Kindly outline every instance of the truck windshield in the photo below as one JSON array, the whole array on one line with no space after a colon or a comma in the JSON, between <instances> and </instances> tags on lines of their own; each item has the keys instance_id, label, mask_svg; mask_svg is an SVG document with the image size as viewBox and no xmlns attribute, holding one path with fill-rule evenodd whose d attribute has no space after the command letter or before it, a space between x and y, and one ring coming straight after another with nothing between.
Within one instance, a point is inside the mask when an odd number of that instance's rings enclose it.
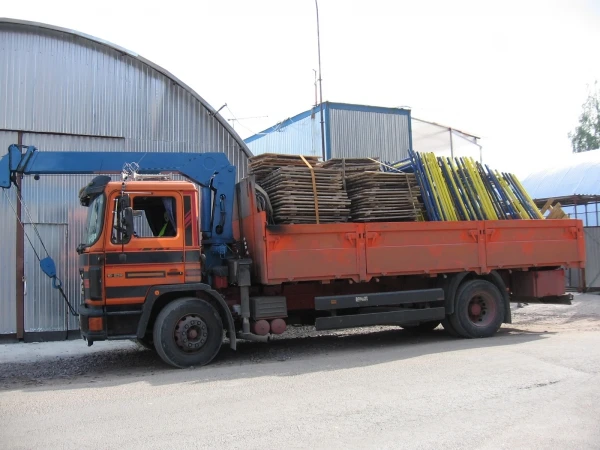
<instances>
[{"instance_id":1,"label":"truck windshield","mask_svg":"<svg viewBox=\"0 0 600 450\"><path fill-rule=\"evenodd\" d=\"M83 243L86 246L92 246L98 239L102 230L105 196L103 195L99 195L90 203L88 213L84 240Z\"/></svg>"}]
</instances>

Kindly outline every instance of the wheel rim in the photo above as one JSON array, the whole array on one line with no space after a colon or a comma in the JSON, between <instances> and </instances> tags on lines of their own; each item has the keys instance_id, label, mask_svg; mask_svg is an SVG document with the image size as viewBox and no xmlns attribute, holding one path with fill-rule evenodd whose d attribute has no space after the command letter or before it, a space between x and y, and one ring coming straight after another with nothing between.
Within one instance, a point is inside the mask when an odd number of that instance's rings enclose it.
<instances>
[{"instance_id":1,"label":"wheel rim","mask_svg":"<svg viewBox=\"0 0 600 450\"><path fill-rule=\"evenodd\" d=\"M208 329L206 323L202 320L200 316L193 314L185 315L177 322L174 333L175 341L178 347L184 352L191 353L199 350L204 346L208 339Z\"/></svg>"},{"instance_id":2,"label":"wheel rim","mask_svg":"<svg viewBox=\"0 0 600 450\"><path fill-rule=\"evenodd\" d=\"M491 295L484 293L480 293L473 296L469 302L468 307L468 316L471 323L476 326L481 327L486 327L492 323L496 314L496 303Z\"/></svg>"}]
</instances>

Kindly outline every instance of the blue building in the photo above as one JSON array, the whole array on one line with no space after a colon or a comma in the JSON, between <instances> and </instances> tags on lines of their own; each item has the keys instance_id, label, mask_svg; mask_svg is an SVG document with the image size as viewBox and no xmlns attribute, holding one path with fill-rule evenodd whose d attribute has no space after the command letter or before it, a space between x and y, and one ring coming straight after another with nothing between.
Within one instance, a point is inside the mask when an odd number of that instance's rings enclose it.
<instances>
[{"instance_id":1,"label":"blue building","mask_svg":"<svg viewBox=\"0 0 600 450\"><path fill-rule=\"evenodd\" d=\"M397 161L408 157L408 149L424 152L433 152L439 155L456 156L470 156L477 160L481 160L481 147L479 137L446 126L412 117L410 109L360 105L344 103L323 102L324 153L321 129L321 104L286 119L263 131L245 139L245 143L254 155L266 153L301 154L305 156L318 156L324 159L362 157L378 158L382 161Z\"/></svg>"}]
</instances>

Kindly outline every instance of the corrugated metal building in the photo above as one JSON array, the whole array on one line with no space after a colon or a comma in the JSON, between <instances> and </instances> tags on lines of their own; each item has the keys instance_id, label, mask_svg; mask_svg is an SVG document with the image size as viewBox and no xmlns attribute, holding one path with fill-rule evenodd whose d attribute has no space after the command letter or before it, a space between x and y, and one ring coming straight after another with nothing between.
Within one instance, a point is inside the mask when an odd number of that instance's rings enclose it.
<instances>
[{"instance_id":1,"label":"corrugated metal building","mask_svg":"<svg viewBox=\"0 0 600 450\"><path fill-rule=\"evenodd\" d=\"M0 18L0 155L5 154L10 144L34 145L41 150L64 151L88 151L191 152L220 151L226 153L231 163L237 166L239 178L246 174L249 149L227 122L201 97L169 72L134 53L96 38L74 31L43 24ZM68 316L64 303L40 270L32 250L20 231L10 205L17 206L14 189L0 196L0 217L2 258L0 262L0 334L28 340L65 337L69 330L78 330L77 321ZM23 199L28 211L22 211L25 232L30 236L38 251L42 250L33 230L36 226L50 254L54 258L69 297L77 298L79 294L76 247L82 236L86 211L79 206L77 196L79 189L92 178L81 176L44 176L38 182L27 176L22 182Z\"/></svg>"},{"instance_id":2,"label":"corrugated metal building","mask_svg":"<svg viewBox=\"0 0 600 450\"><path fill-rule=\"evenodd\" d=\"M408 149L412 148L410 111L405 109L368 106L341 103L323 102L325 142L325 159L347 157L378 157L383 161L396 161L408 155ZM322 156L320 105L288 119L244 140L253 154L276 153Z\"/></svg>"},{"instance_id":3,"label":"corrugated metal building","mask_svg":"<svg viewBox=\"0 0 600 450\"><path fill-rule=\"evenodd\" d=\"M403 108L392 108L341 103L323 102L325 142L325 152L324 159L347 157L376 157L383 161L394 162L408 157L408 148L418 151L450 156L469 156L481 161L481 147L479 137L435 123L411 117L411 111ZM320 104L312 108L245 139L245 141L253 154L273 153L298 154L323 157L322 146Z\"/></svg>"},{"instance_id":4,"label":"corrugated metal building","mask_svg":"<svg viewBox=\"0 0 600 450\"><path fill-rule=\"evenodd\" d=\"M567 285L574 288L600 290L600 213L599 209L600 199L600 149L581 153L574 153L564 160L560 160L551 165L534 171L522 180L522 184L540 208L550 199L555 204L559 202L563 211L572 218L581 219L585 227L586 253L587 260L584 277L577 269L571 269L568 274Z\"/></svg>"}]
</instances>

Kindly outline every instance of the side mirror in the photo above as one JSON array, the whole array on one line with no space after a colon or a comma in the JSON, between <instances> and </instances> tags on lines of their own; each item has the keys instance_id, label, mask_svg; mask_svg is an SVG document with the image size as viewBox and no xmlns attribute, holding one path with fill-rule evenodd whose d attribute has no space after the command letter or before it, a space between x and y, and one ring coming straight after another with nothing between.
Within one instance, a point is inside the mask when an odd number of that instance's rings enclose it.
<instances>
[{"instance_id":1,"label":"side mirror","mask_svg":"<svg viewBox=\"0 0 600 450\"><path fill-rule=\"evenodd\" d=\"M123 210L123 214L122 223L124 230L127 241L133 236L134 230L133 211L131 207L125 207Z\"/></svg>"}]
</instances>

